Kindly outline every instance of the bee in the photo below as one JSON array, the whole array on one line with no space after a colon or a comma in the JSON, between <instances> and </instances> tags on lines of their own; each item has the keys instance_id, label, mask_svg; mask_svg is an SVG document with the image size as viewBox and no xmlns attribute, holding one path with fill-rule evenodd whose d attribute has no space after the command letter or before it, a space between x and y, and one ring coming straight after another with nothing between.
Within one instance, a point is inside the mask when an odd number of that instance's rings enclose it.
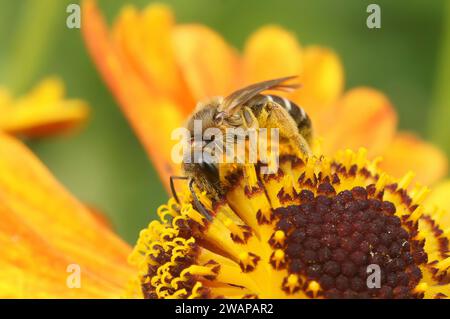
<instances>
[{"instance_id":1,"label":"bee","mask_svg":"<svg viewBox=\"0 0 450 319\"><path fill-rule=\"evenodd\" d=\"M224 132L228 128L242 128L246 129L269 128L278 128L280 140L288 142L296 152L306 155L311 155L310 145L313 133L310 117L301 107L286 98L275 95L262 93L269 90L290 91L297 88L298 84L286 83L297 76L290 76L270 80L250 85L234 92L224 98L217 97L203 103L199 103L187 122L186 127L191 134L190 145L191 149L204 147L204 139L202 145L198 145L194 138L195 133L194 126L195 121L201 120L203 133L207 128L217 128ZM174 198L178 201L173 183L174 179L184 179L189 181L189 188L198 210L205 215L209 215L200 203L194 191L194 183L200 190L205 191L213 197L220 198L223 193L223 188L220 180L218 163L205 159L200 162L185 161L182 165L185 176L172 176L170 180L171 187ZM213 141L219 143L223 141Z\"/></svg>"}]
</instances>

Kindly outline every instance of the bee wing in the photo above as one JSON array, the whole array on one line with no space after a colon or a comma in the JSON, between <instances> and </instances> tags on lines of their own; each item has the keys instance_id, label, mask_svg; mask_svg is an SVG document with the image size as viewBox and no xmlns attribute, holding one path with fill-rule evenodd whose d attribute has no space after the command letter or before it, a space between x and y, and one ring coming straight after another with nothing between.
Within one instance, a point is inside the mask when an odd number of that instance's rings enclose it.
<instances>
[{"instance_id":1,"label":"bee wing","mask_svg":"<svg viewBox=\"0 0 450 319\"><path fill-rule=\"evenodd\" d=\"M287 76L289 77L284 77L270 80L253 84L234 92L225 98L223 102L219 108L219 111L231 113L238 107L247 102L252 98L264 91L269 90L280 90L289 91L298 88L298 84L288 84L284 82L295 78L298 76Z\"/></svg>"}]
</instances>

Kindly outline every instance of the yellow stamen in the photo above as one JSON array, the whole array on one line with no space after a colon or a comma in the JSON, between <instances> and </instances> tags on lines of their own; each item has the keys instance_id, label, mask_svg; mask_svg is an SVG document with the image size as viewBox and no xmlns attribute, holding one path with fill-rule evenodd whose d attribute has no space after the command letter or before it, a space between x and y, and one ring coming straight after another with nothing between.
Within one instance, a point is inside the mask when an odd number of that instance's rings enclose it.
<instances>
[{"instance_id":1,"label":"yellow stamen","mask_svg":"<svg viewBox=\"0 0 450 319\"><path fill-rule=\"evenodd\" d=\"M357 164L358 168L361 168L365 166L367 159L366 161L367 153L367 149L363 148L360 148L358 151L356 161L356 166Z\"/></svg>"},{"instance_id":2,"label":"yellow stamen","mask_svg":"<svg viewBox=\"0 0 450 319\"><path fill-rule=\"evenodd\" d=\"M311 292L314 297L317 297L317 295L320 289L320 285L316 280L315 282L314 280L310 282L307 289Z\"/></svg>"},{"instance_id":3,"label":"yellow stamen","mask_svg":"<svg viewBox=\"0 0 450 319\"><path fill-rule=\"evenodd\" d=\"M244 167L244 174L246 181L247 185L251 188L259 186L258 185L258 181L254 165L252 164L245 164Z\"/></svg>"},{"instance_id":4,"label":"yellow stamen","mask_svg":"<svg viewBox=\"0 0 450 319\"><path fill-rule=\"evenodd\" d=\"M443 260L437 263L436 266L439 270L443 271L447 270L450 266L450 257L448 257Z\"/></svg>"},{"instance_id":5,"label":"yellow stamen","mask_svg":"<svg viewBox=\"0 0 450 319\"><path fill-rule=\"evenodd\" d=\"M417 207L419 208L416 208L414 212L410 215L408 219L414 222L417 222L423 214L423 208L421 207Z\"/></svg>"},{"instance_id":6,"label":"yellow stamen","mask_svg":"<svg viewBox=\"0 0 450 319\"><path fill-rule=\"evenodd\" d=\"M199 213L198 211L194 210L191 204L187 204L181 209L181 213L184 217L185 214L187 216L198 223L203 226L205 226L205 220L204 216Z\"/></svg>"},{"instance_id":7,"label":"yellow stamen","mask_svg":"<svg viewBox=\"0 0 450 319\"><path fill-rule=\"evenodd\" d=\"M298 276L294 274L290 274L292 275L289 275L284 285L284 288L287 288L290 294L294 293L300 286L300 284Z\"/></svg>"},{"instance_id":8,"label":"yellow stamen","mask_svg":"<svg viewBox=\"0 0 450 319\"><path fill-rule=\"evenodd\" d=\"M247 271L249 271L255 268L258 258L252 254L251 254L247 252L241 252L239 255L239 262L244 272Z\"/></svg>"},{"instance_id":9,"label":"yellow stamen","mask_svg":"<svg viewBox=\"0 0 450 319\"><path fill-rule=\"evenodd\" d=\"M277 230L274 235L274 238L275 242L281 245L283 245L286 237L285 233L281 230Z\"/></svg>"},{"instance_id":10,"label":"yellow stamen","mask_svg":"<svg viewBox=\"0 0 450 319\"><path fill-rule=\"evenodd\" d=\"M283 250L279 249L277 249L273 254L271 260L273 263L275 267L275 269L279 269L281 265L283 265L285 262L285 254Z\"/></svg>"},{"instance_id":11,"label":"yellow stamen","mask_svg":"<svg viewBox=\"0 0 450 319\"><path fill-rule=\"evenodd\" d=\"M426 291L427 289L428 291L428 284L424 282L419 284L414 288L414 292L418 293L422 293Z\"/></svg>"},{"instance_id":12,"label":"yellow stamen","mask_svg":"<svg viewBox=\"0 0 450 319\"><path fill-rule=\"evenodd\" d=\"M412 195L413 205L418 205L422 203L426 198L431 191L430 189L426 187L423 187L418 190L418 191L413 193Z\"/></svg>"},{"instance_id":13,"label":"yellow stamen","mask_svg":"<svg viewBox=\"0 0 450 319\"><path fill-rule=\"evenodd\" d=\"M201 282L197 282L194 286L192 290L192 292L191 296L188 297L188 299L192 299L197 298L201 296L199 292L199 291L203 286Z\"/></svg>"},{"instance_id":14,"label":"yellow stamen","mask_svg":"<svg viewBox=\"0 0 450 319\"><path fill-rule=\"evenodd\" d=\"M324 178L328 176L328 177L331 176L331 171L330 160L327 158L322 158L320 162L321 164L321 168L320 172L322 173L322 177Z\"/></svg>"},{"instance_id":15,"label":"yellow stamen","mask_svg":"<svg viewBox=\"0 0 450 319\"><path fill-rule=\"evenodd\" d=\"M343 161L344 167L348 170L350 169L354 161L354 153L350 149L346 149L343 155Z\"/></svg>"},{"instance_id":16,"label":"yellow stamen","mask_svg":"<svg viewBox=\"0 0 450 319\"><path fill-rule=\"evenodd\" d=\"M191 275L208 276L212 276L216 275L216 274L213 269L216 265L210 265L202 266L196 265L192 265L182 271L180 275L180 276L183 280L187 280L188 279L187 275L189 274Z\"/></svg>"},{"instance_id":17,"label":"yellow stamen","mask_svg":"<svg viewBox=\"0 0 450 319\"><path fill-rule=\"evenodd\" d=\"M289 195L292 199L294 195L293 179L291 175L289 174L288 174L284 176L283 181L284 186L283 186L285 194Z\"/></svg>"},{"instance_id":18,"label":"yellow stamen","mask_svg":"<svg viewBox=\"0 0 450 319\"><path fill-rule=\"evenodd\" d=\"M226 218L224 221L224 225L228 228L233 235L237 237L242 241L246 240L245 239L245 234L243 229L241 228L229 218Z\"/></svg>"},{"instance_id":19,"label":"yellow stamen","mask_svg":"<svg viewBox=\"0 0 450 319\"><path fill-rule=\"evenodd\" d=\"M315 170L316 158L314 157L308 157L307 160L305 170L305 179L308 180L308 179L312 181L314 180L315 176Z\"/></svg>"}]
</instances>

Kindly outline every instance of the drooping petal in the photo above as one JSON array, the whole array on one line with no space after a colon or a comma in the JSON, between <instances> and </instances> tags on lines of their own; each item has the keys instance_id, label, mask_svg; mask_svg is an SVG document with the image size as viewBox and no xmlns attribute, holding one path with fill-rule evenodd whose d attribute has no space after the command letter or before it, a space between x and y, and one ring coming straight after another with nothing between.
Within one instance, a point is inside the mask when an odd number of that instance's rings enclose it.
<instances>
[{"instance_id":1,"label":"drooping petal","mask_svg":"<svg viewBox=\"0 0 450 319\"><path fill-rule=\"evenodd\" d=\"M225 95L235 88L238 77L238 58L237 54L224 40L220 35L205 26L193 24L191 25L182 25L176 26L172 35L173 47L177 62L182 71L185 80L196 101L220 95ZM194 105L191 108L192 111Z\"/></svg>"},{"instance_id":2,"label":"drooping petal","mask_svg":"<svg viewBox=\"0 0 450 319\"><path fill-rule=\"evenodd\" d=\"M57 78L47 78L26 95L16 100L9 96L6 89L1 90L0 105L0 130L9 134L22 135L37 137L66 132L70 130L78 127L87 119L89 112L87 104L83 101L75 99L66 99L64 86L61 80Z\"/></svg>"},{"instance_id":3,"label":"drooping petal","mask_svg":"<svg viewBox=\"0 0 450 319\"><path fill-rule=\"evenodd\" d=\"M269 25L260 29L250 36L246 43L243 56L243 67L244 77L246 84L269 80L276 78L300 74L302 69L302 58L301 60L302 51L298 42L294 35L278 26Z\"/></svg>"},{"instance_id":4,"label":"drooping petal","mask_svg":"<svg viewBox=\"0 0 450 319\"><path fill-rule=\"evenodd\" d=\"M6 277L5 272L18 274L3 282L4 286L0 292L1 296L30 297L84 297L89 295L99 297L120 297L119 291L123 291L133 270L129 266L126 260L131 248L91 215L89 211L58 184L48 171L30 151L17 140L0 133L0 220L0 239L2 250L0 257L1 275ZM68 276L67 267L71 264L77 264L81 270L81 289L68 289L66 282ZM14 290L16 280L20 282L20 287L24 290Z\"/></svg>"},{"instance_id":5,"label":"drooping petal","mask_svg":"<svg viewBox=\"0 0 450 319\"><path fill-rule=\"evenodd\" d=\"M377 155L383 151L388 143L393 137L395 132L397 120L395 112L389 100L380 92L369 88L356 88L349 91L338 101L336 106L320 124L317 128L317 134L324 138L323 148L325 153L329 154L343 148L356 149L363 147L367 148L370 156Z\"/></svg>"},{"instance_id":6,"label":"drooping petal","mask_svg":"<svg viewBox=\"0 0 450 319\"><path fill-rule=\"evenodd\" d=\"M417 181L426 185L431 185L443 177L447 174L448 164L446 156L438 149L432 145L423 141L410 133L401 133L396 135L383 154L384 160L381 167L394 176L398 177L402 176L410 170L415 171Z\"/></svg>"},{"instance_id":7,"label":"drooping petal","mask_svg":"<svg viewBox=\"0 0 450 319\"><path fill-rule=\"evenodd\" d=\"M136 132L157 169L163 182L168 185L169 175L176 175L180 167L171 161L171 150L174 143L170 139L172 130L183 125L183 116L181 109L171 98L158 95L146 84L131 65L129 60L111 44L107 28L94 2L90 0L83 2L83 18L84 24L82 29L85 40L90 53L104 79Z\"/></svg>"}]
</instances>

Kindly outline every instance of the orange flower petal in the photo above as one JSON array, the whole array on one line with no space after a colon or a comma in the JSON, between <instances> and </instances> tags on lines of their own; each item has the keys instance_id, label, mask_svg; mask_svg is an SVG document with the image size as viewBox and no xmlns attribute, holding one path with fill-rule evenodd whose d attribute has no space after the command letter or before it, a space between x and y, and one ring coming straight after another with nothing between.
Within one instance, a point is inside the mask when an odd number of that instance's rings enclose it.
<instances>
[{"instance_id":1,"label":"orange flower petal","mask_svg":"<svg viewBox=\"0 0 450 319\"><path fill-rule=\"evenodd\" d=\"M360 147L364 147L368 149L370 155L377 155L381 153L394 135L397 121L395 111L387 98L381 93L373 89L367 88L356 88L349 91L338 101L336 106L316 127L316 131L318 135L324 138L323 143L324 153L331 154L340 149L346 148L357 149Z\"/></svg>"},{"instance_id":2,"label":"orange flower petal","mask_svg":"<svg viewBox=\"0 0 450 319\"><path fill-rule=\"evenodd\" d=\"M6 90L2 90L0 101L0 130L11 134L33 136L33 137L49 135L68 131L78 127L87 119L89 113L89 109L86 103L80 100L69 100L64 98L64 86L60 79L54 78L48 78L42 82L29 93L27 95L15 100L8 96Z\"/></svg>"},{"instance_id":3,"label":"orange flower petal","mask_svg":"<svg viewBox=\"0 0 450 319\"><path fill-rule=\"evenodd\" d=\"M184 116L180 107L171 99L154 94L131 65L129 60L110 43L105 23L96 6L94 1L83 1L83 25L82 29L85 40L90 53L104 79L116 98L120 106L140 138L157 169L163 182L168 186L169 176L179 174L179 165L174 163L170 160L172 147L175 143L170 140L172 129L182 126Z\"/></svg>"},{"instance_id":4,"label":"orange flower petal","mask_svg":"<svg viewBox=\"0 0 450 319\"><path fill-rule=\"evenodd\" d=\"M92 216L90 212L59 185L48 171L30 151L17 140L0 133L0 220L0 242L2 249L0 262L4 267L0 268L1 277L13 273L18 273L5 282L0 294L6 296L17 296L22 293L22 297L51 297L78 296L119 297L118 293L123 291L133 271L127 263L127 257L131 248ZM69 264L78 264L81 268L81 288L76 290L67 288L66 281L68 274L66 269ZM26 288L22 291L14 290L14 284L17 280Z\"/></svg>"},{"instance_id":5,"label":"orange flower petal","mask_svg":"<svg viewBox=\"0 0 450 319\"><path fill-rule=\"evenodd\" d=\"M315 46L311 46L304 49L303 58L303 71L300 76L301 88L293 93L292 99L300 105L304 107L314 122L319 122L324 114L328 113L330 109L341 95L344 87L344 70L340 58L332 51L326 48Z\"/></svg>"},{"instance_id":6,"label":"orange flower petal","mask_svg":"<svg viewBox=\"0 0 450 319\"><path fill-rule=\"evenodd\" d=\"M440 225L444 230L450 230L450 180L446 180L438 184L433 188L431 193L427 199L427 204L432 207L435 207L443 211L438 211L438 216L434 216L437 218Z\"/></svg>"},{"instance_id":7,"label":"orange flower petal","mask_svg":"<svg viewBox=\"0 0 450 319\"><path fill-rule=\"evenodd\" d=\"M432 145L423 141L412 134L408 133L400 133L394 138L385 151L383 156L384 160L381 164L382 168L394 176L401 177L410 170L416 173L416 180L425 185L430 185L437 181L446 175L448 168L448 162L446 156L438 149Z\"/></svg>"},{"instance_id":8,"label":"orange flower petal","mask_svg":"<svg viewBox=\"0 0 450 319\"><path fill-rule=\"evenodd\" d=\"M300 74L302 69L301 48L295 36L289 32L277 26L265 26L257 31L249 38L245 47L243 60L244 76L246 84L263 81L275 78Z\"/></svg>"},{"instance_id":9,"label":"orange flower petal","mask_svg":"<svg viewBox=\"0 0 450 319\"><path fill-rule=\"evenodd\" d=\"M37 234L17 216L15 211L10 208L0 204L0 214L2 221L0 228L0 244L2 248L2 255L0 259L0 298L117 298L123 295L125 288L114 283L107 275L100 273L107 270L100 264L85 265L86 256L78 256L66 251L61 251L53 246L49 239L44 238ZM68 277L71 273L67 271L73 264L80 265L81 283L81 288L69 288L67 284ZM82 253L88 256L93 253ZM127 284L125 279L121 285ZM118 275L113 272L112 277Z\"/></svg>"},{"instance_id":10,"label":"orange flower petal","mask_svg":"<svg viewBox=\"0 0 450 319\"><path fill-rule=\"evenodd\" d=\"M177 65L171 39L171 35L174 27L174 17L172 12L167 6L160 4L152 4L142 11L137 11L133 6L127 6L122 9L121 13L114 25L112 34L115 45L121 52L135 73L142 81L148 85L150 91L155 95L172 97L175 101L181 105L188 105L193 107L194 103L185 83L182 78L181 73Z\"/></svg>"},{"instance_id":11,"label":"orange flower petal","mask_svg":"<svg viewBox=\"0 0 450 319\"><path fill-rule=\"evenodd\" d=\"M172 35L173 43L173 48L178 64L181 69L187 84L193 95L195 101L203 100L210 97L228 94L235 86L238 75L238 57L236 53L223 39L220 35L205 26L199 25L180 25L175 28Z\"/></svg>"},{"instance_id":12,"label":"orange flower petal","mask_svg":"<svg viewBox=\"0 0 450 319\"><path fill-rule=\"evenodd\" d=\"M92 217L105 227L113 231L114 231L113 225L109 217L104 212L94 205L89 204L87 203L83 203L86 209L90 212Z\"/></svg>"}]
</instances>

